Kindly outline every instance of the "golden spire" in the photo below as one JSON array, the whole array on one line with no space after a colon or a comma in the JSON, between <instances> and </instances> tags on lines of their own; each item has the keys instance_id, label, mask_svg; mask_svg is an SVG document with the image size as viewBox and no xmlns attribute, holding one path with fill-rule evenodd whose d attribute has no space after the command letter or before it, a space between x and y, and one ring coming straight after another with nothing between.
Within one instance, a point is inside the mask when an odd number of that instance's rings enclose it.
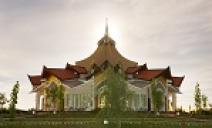
<instances>
[{"instance_id":1,"label":"golden spire","mask_svg":"<svg viewBox=\"0 0 212 128\"><path fill-rule=\"evenodd\" d=\"M105 22L105 36L108 36L108 19L106 17Z\"/></svg>"}]
</instances>

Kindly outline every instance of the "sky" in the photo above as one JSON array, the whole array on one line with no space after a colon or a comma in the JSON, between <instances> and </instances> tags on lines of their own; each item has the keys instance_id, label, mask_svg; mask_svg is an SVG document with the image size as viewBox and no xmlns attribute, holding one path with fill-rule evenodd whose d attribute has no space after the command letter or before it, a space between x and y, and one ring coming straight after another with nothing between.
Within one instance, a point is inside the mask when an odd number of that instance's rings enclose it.
<instances>
[{"instance_id":1,"label":"sky","mask_svg":"<svg viewBox=\"0 0 212 128\"><path fill-rule=\"evenodd\" d=\"M31 93L32 87L28 79L27 74L41 74L43 64L49 67L64 67L67 62L74 64L75 62L85 58L92 54L97 47L98 40L104 35L105 19L107 16L109 27L109 34L116 42L116 47L122 55L141 64L147 63L149 68L165 68L170 65L173 76L181 76L185 75L185 78L180 89L182 94L178 95L178 106L182 106L187 109L189 105L194 106L194 88L197 82L199 82L203 94L207 95L212 104L212 40L212 0L116 0L0 0L0 92L5 93L8 99L12 88L16 81L20 81L20 92L18 95L18 102L17 107L23 109L35 108L35 95Z\"/></svg>"}]
</instances>

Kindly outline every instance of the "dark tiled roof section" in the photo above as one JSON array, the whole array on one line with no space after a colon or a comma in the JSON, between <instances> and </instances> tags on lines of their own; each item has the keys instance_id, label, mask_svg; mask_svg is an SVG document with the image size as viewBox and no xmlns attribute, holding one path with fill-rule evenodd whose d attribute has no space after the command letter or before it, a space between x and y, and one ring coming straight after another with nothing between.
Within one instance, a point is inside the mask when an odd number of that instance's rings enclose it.
<instances>
[{"instance_id":1,"label":"dark tiled roof section","mask_svg":"<svg viewBox=\"0 0 212 128\"><path fill-rule=\"evenodd\" d=\"M172 77L173 85L175 87L180 87L182 83L183 79L184 81L184 76L182 77Z\"/></svg>"},{"instance_id":2,"label":"dark tiled roof section","mask_svg":"<svg viewBox=\"0 0 212 128\"><path fill-rule=\"evenodd\" d=\"M47 70L46 68L47 73L51 74L55 76L61 80L70 80L78 77L78 76L75 71L67 69L63 69L62 67L62 69L58 68L48 68Z\"/></svg>"},{"instance_id":3,"label":"dark tiled roof section","mask_svg":"<svg viewBox=\"0 0 212 128\"><path fill-rule=\"evenodd\" d=\"M67 64L66 67L66 69L73 69L80 74L87 74L88 73L85 67L83 67L76 65Z\"/></svg>"},{"instance_id":4,"label":"dark tiled roof section","mask_svg":"<svg viewBox=\"0 0 212 128\"><path fill-rule=\"evenodd\" d=\"M76 87L84 83L82 81L74 80L65 80L67 81L62 81L62 83L70 87L71 88Z\"/></svg>"},{"instance_id":5,"label":"dark tiled roof section","mask_svg":"<svg viewBox=\"0 0 212 128\"><path fill-rule=\"evenodd\" d=\"M126 71L127 74L132 74L136 72L139 68L140 67L128 67Z\"/></svg>"},{"instance_id":6,"label":"dark tiled roof section","mask_svg":"<svg viewBox=\"0 0 212 128\"><path fill-rule=\"evenodd\" d=\"M139 79L146 80L152 80L152 79L157 77L161 74L163 74L161 73L165 70L145 70L141 72L137 75L138 80Z\"/></svg>"},{"instance_id":7,"label":"dark tiled roof section","mask_svg":"<svg viewBox=\"0 0 212 128\"><path fill-rule=\"evenodd\" d=\"M153 79L154 78L156 78L160 76L165 76L163 77L167 78L171 79L172 78L170 68L168 67L164 69L150 69L137 72L139 73L135 76L139 79L145 80L149 81Z\"/></svg>"},{"instance_id":8,"label":"dark tiled roof section","mask_svg":"<svg viewBox=\"0 0 212 128\"><path fill-rule=\"evenodd\" d=\"M32 76L28 75L28 77L30 81L33 86L34 87L40 85L41 83L42 76L40 75L34 75Z\"/></svg>"},{"instance_id":9,"label":"dark tiled roof section","mask_svg":"<svg viewBox=\"0 0 212 128\"><path fill-rule=\"evenodd\" d=\"M147 80L148 81L154 79L152 78L156 78L160 76L163 76L167 78L171 78L171 74L169 66L168 68L160 69L151 69L138 71L138 75L137 73L136 76L138 79Z\"/></svg>"},{"instance_id":10,"label":"dark tiled roof section","mask_svg":"<svg viewBox=\"0 0 212 128\"><path fill-rule=\"evenodd\" d=\"M133 67L128 67L126 71L127 74L133 74L140 70L147 70L147 65L145 63L144 65Z\"/></svg>"}]
</instances>

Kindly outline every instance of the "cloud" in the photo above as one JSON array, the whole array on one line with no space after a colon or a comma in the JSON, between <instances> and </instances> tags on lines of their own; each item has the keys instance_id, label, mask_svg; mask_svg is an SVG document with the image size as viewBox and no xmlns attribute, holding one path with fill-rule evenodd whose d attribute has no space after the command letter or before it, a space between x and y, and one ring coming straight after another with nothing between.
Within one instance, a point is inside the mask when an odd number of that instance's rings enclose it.
<instances>
[{"instance_id":1,"label":"cloud","mask_svg":"<svg viewBox=\"0 0 212 128\"><path fill-rule=\"evenodd\" d=\"M26 108L34 107L34 94L29 94L31 86L27 78L26 74L39 74L43 64L52 67L64 67L66 62L73 63L88 56L94 51L97 46L97 41L103 36L104 28L104 21L105 17L109 17L109 30L111 35L116 41L116 45L121 54L132 60L138 61L141 64L147 62L150 68L163 68L171 65L173 75L185 75L186 77L181 89L183 93L178 99L179 105L187 106L193 103L193 94L195 83L199 81L203 91L209 96L209 101L212 96L211 82L212 72L211 66L212 42L211 34L212 36L212 1L208 0L194 0L190 1L178 0L172 0L168 1L160 0L155 1L153 0L112 0L114 1L84 0L79 1L75 0L20 0L16 1L9 0L0 1L0 70L0 80L1 91L5 92L9 94L12 87L17 79L22 83L18 107L22 108ZM114 29L117 28L118 35L113 35ZM24 102L29 101L27 105Z\"/></svg>"}]
</instances>

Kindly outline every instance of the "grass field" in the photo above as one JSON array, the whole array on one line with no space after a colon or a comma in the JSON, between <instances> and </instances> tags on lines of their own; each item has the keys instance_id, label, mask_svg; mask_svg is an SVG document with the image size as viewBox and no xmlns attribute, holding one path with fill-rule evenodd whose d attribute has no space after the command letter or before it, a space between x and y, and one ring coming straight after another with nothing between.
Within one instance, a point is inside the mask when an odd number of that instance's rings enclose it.
<instances>
[{"instance_id":1,"label":"grass field","mask_svg":"<svg viewBox=\"0 0 212 128\"><path fill-rule=\"evenodd\" d=\"M71 112L73 113L65 113L54 115L51 113L39 114L35 115L27 114L19 114L16 119L15 118L12 122L7 116L8 115L1 116L0 124L0 128L212 128L212 116L208 115L209 116L197 115L190 115L186 114L184 115L176 116L172 114L168 114L162 115L158 117L153 114L143 113L138 113L136 114L130 113L123 115L123 118L117 119L107 119L105 120L109 120L109 124L104 124L102 120L95 118L95 113L91 113L87 112L83 113Z\"/></svg>"}]
</instances>

